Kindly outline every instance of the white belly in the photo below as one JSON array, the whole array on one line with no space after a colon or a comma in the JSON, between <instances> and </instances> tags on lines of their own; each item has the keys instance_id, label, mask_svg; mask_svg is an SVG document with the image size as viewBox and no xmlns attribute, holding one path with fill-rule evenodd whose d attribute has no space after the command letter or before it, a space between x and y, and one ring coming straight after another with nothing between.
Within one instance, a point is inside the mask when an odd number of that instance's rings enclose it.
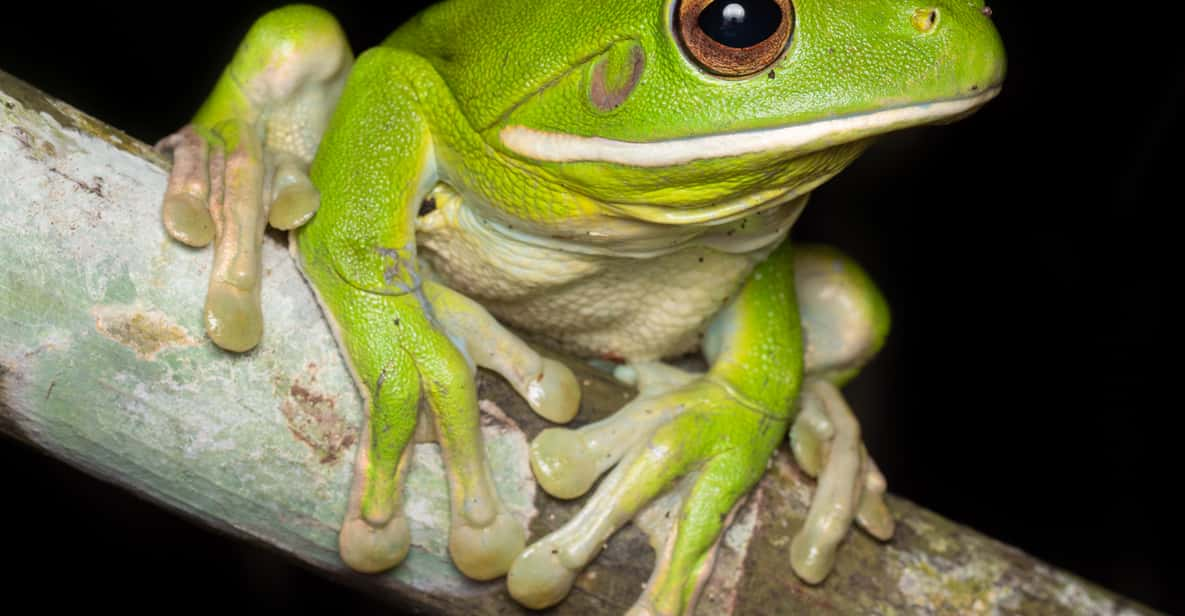
<instances>
[{"instance_id":1,"label":"white belly","mask_svg":"<svg viewBox=\"0 0 1185 616\"><path fill-rule=\"evenodd\" d=\"M602 243L596 247L527 235L481 217L455 193L437 191L437 210L417 220L417 242L425 268L444 284L480 302L501 321L536 340L577 354L632 361L674 356L697 350L707 322L737 292L751 271L785 236L805 200L753 216L744 224L739 221L688 234L685 228L668 227L678 239L669 250L617 255Z\"/></svg>"}]
</instances>

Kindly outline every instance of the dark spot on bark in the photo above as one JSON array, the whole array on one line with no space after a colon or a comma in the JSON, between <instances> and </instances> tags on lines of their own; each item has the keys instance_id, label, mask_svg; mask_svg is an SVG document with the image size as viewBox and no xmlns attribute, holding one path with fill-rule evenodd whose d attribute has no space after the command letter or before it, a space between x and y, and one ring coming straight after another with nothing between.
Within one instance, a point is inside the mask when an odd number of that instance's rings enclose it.
<instances>
[{"instance_id":1,"label":"dark spot on bark","mask_svg":"<svg viewBox=\"0 0 1185 616\"><path fill-rule=\"evenodd\" d=\"M92 178L93 185L74 178L68 175L54 167L50 167L48 170L58 176L74 184L79 188L100 198L106 199L106 195L103 192L103 183L101 178L95 177Z\"/></svg>"},{"instance_id":2,"label":"dark spot on bark","mask_svg":"<svg viewBox=\"0 0 1185 616\"><path fill-rule=\"evenodd\" d=\"M314 390L296 380L289 388L288 395L281 405L281 410L292 433L297 439L309 446L322 464L329 464L339 460L343 452L355 443L357 438L356 429L348 424L336 406L336 399Z\"/></svg>"}]
</instances>

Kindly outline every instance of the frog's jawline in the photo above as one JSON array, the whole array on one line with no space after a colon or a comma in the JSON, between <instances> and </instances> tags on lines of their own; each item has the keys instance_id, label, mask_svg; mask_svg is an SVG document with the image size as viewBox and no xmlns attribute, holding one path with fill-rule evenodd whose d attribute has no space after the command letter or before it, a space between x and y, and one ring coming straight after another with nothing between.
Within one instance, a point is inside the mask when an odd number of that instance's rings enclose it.
<instances>
[{"instance_id":1,"label":"frog's jawline","mask_svg":"<svg viewBox=\"0 0 1185 616\"><path fill-rule=\"evenodd\" d=\"M512 151L527 158L551 162L603 162L635 167L663 167L683 164L698 160L740 156L757 152L788 151L810 152L896 129L934 122L972 111L998 94L1000 87L996 86L974 96L887 109L880 111L816 121L805 124L768 129L649 142L633 142L542 131L519 125L506 126L499 133L504 145Z\"/></svg>"}]
</instances>

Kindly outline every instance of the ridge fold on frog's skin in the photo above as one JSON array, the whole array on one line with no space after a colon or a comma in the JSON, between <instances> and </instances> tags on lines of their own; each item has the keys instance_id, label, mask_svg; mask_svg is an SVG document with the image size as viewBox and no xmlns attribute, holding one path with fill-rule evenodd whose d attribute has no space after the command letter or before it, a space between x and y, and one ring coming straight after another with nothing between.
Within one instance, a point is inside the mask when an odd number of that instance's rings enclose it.
<instances>
[{"instance_id":1,"label":"ridge fold on frog's skin","mask_svg":"<svg viewBox=\"0 0 1185 616\"><path fill-rule=\"evenodd\" d=\"M981 106L999 93L1000 87L996 86L973 96L931 102L781 127L654 141L628 141L543 131L520 125L509 125L498 133L504 145L513 152L530 159L551 162L602 162L634 167L668 167L700 160L743 156L747 154L779 152L804 154L896 129L931 123L958 116Z\"/></svg>"}]
</instances>

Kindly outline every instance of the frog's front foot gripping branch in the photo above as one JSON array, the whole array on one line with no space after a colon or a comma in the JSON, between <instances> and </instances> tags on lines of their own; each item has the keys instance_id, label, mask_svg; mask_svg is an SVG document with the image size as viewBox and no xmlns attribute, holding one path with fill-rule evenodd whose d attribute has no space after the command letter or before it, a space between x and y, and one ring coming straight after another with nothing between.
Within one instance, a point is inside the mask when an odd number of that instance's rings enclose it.
<instances>
[{"instance_id":1,"label":"frog's front foot gripping branch","mask_svg":"<svg viewBox=\"0 0 1185 616\"><path fill-rule=\"evenodd\" d=\"M308 6L292 6L270 12L256 22L192 122L159 142L156 149L173 155L173 164L161 211L166 229L176 240L198 248L214 242L214 259L204 312L207 333L216 344L230 351L247 351L259 343L263 328L260 294L261 273L260 246L266 224L288 230L308 222L319 206L319 196L308 176L309 166L354 59L337 21L324 11Z\"/></svg>"},{"instance_id":2,"label":"frog's front foot gripping branch","mask_svg":"<svg viewBox=\"0 0 1185 616\"><path fill-rule=\"evenodd\" d=\"M677 486L681 499L678 518L633 614L688 614L711 570L715 546L729 518L766 469L768 459L790 427L792 448L802 468L819 479L808 518L788 554L795 571L808 582L820 582L831 569L836 548L854 520L882 540L893 533L893 520L883 501L885 482L863 448L855 420L836 388L879 349L889 323L883 300L858 266L829 248L800 248L792 258L788 241L757 268L739 296L714 320L703 347L712 368L705 375L690 374L659 363L636 364L619 370L619 376L638 385L641 394L611 418L574 430L556 428L543 431L532 444L532 466L543 489L562 499L583 495L602 473L610 471L581 511L562 527L532 545L516 559L507 578L511 595L526 606L540 609L564 599L581 569L598 553L607 538L662 492Z\"/></svg>"},{"instance_id":3,"label":"frog's front foot gripping branch","mask_svg":"<svg viewBox=\"0 0 1185 616\"><path fill-rule=\"evenodd\" d=\"M225 349L244 352L258 344L263 329L260 302L260 248L266 221L281 229L302 228L290 243L335 329L366 404L368 419L357 458L347 514L339 537L342 560L358 571L377 572L396 566L411 546L408 525L401 509L402 485L410 459L410 442L417 431L436 434L446 463L451 502L450 554L458 568L471 578L488 579L503 575L526 541L523 523L504 511L493 486L482 445L474 380L475 364L501 373L539 414L558 423L569 421L579 406L579 387L572 373L560 363L541 357L502 327L477 304L445 288L417 278L413 246L367 253L379 269L349 268L352 246L367 252L394 242L372 240L364 233L343 249L335 233L349 234L351 220L364 220L369 231L380 227L372 221L401 219L396 211L370 212L350 197L377 192L398 176L406 187L420 186L425 166L425 140L416 140L414 100L403 94L391 68L407 64L378 51L355 62L338 23L327 12L310 6L292 6L272 11L257 21L192 123L161 142L159 149L172 152L174 163L163 205L164 224L173 237L195 247L215 242L215 256L204 314L210 339ZM365 126L371 112L386 113L410 123L378 135L342 129L333 143L319 143L334 112ZM398 169L366 164L366 153L394 151L382 139L395 140L409 149L384 159ZM384 91L390 106L377 111L365 101L367 91ZM315 151L322 157L317 193L311 164ZM349 89L346 76L362 85ZM387 190L399 202L402 192ZM378 270L378 283L366 278Z\"/></svg>"}]
</instances>

